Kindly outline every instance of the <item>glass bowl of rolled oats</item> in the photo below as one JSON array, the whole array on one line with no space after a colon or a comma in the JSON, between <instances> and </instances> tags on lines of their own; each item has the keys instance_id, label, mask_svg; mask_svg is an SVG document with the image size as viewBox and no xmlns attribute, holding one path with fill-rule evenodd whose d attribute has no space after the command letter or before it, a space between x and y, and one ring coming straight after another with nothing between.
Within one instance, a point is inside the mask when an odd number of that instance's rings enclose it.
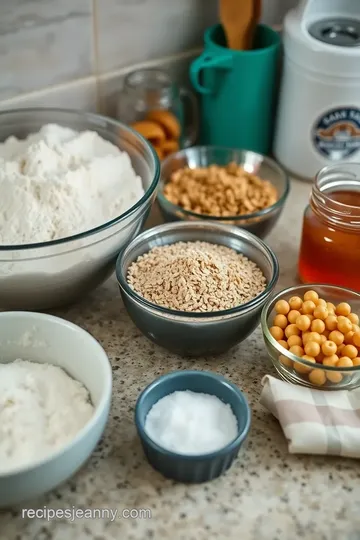
<instances>
[{"instance_id":1,"label":"glass bowl of rolled oats","mask_svg":"<svg viewBox=\"0 0 360 540\"><path fill-rule=\"evenodd\" d=\"M259 322L262 308L274 289L279 275L278 263L275 254L262 240L243 229L210 221L178 221L157 226L142 233L120 253L116 266L116 274L122 298L126 309L135 324L148 339L169 350L184 356L207 356L223 353L238 344L254 331Z\"/></svg>"},{"instance_id":2,"label":"glass bowl of rolled oats","mask_svg":"<svg viewBox=\"0 0 360 540\"><path fill-rule=\"evenodd\" d=\"M244 228L261 238L266 237L279 219L289 192L290 183L286 174L276 162L269 158L251 151L209 146L198 146L189 148L170 155L162 162L160 185L158 195L159 205L165 221L195 220L210 220Z\"/></svg>"}]
</instances>

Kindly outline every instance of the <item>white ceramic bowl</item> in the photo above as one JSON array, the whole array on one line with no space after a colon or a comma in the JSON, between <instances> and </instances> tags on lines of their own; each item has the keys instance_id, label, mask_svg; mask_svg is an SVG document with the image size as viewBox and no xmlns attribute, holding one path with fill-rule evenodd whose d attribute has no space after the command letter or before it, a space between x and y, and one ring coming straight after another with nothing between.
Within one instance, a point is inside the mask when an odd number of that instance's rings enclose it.
<instances>
[{"instance_id":1,"label":"white ceramic bowl","mask_svg":"<svg viewBox=\"0 0 360 540\"><path fill-rule=\"evenodd\" d=\"M26 312L2 312L0 316L0 362L5 363L20 358L42 363L46 362L62 367L71 376L82 383L88 390L95 408L93 416L71 442L45 459L0 475L0 508L8 507L41 495L68 479L83 465L94 449L103 433L109 413L112 389L112 373L110 363L104 350L92 336L77 326L62 319L45 314Z\"/></svg>"}]
</instances>

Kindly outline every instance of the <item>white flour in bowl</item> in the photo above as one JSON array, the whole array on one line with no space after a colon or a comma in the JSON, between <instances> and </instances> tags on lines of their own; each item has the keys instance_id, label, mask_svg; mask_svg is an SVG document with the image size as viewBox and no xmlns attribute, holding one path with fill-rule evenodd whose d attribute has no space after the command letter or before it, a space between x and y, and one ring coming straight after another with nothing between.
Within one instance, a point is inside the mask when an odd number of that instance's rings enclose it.
<instances>
[{"instance_id":1,"label":"white flour in bowl","mask_svg":"<svg viewBox=\"0 0 360 540\"><path fill-rule=\"evenodd\" d=\"M119 216L132 206L143 196L144 192L141 180L132 167L129 155L91 131L79 132L53 124L42 126L38 133L32 134L22 141L12 136L0 145L0 245L8 245L44 242L65 237L84 232L101 225Z\"/></svg>"},{"instance_id":2,"label":"white flour in bowl","mask_svg":"<svg viewBox=\"0 0 360 540\"><path fill-rule=\"evenodd\" d=\"M90 401L89 394L83 385L66 374L60 367L49 364L42 364L18 359L13 362L5 364L0 363L0 475L15 468L28 465L46 458L72 440L85 425L93 415L94 409Z\"/></svg>"}]
</instances>

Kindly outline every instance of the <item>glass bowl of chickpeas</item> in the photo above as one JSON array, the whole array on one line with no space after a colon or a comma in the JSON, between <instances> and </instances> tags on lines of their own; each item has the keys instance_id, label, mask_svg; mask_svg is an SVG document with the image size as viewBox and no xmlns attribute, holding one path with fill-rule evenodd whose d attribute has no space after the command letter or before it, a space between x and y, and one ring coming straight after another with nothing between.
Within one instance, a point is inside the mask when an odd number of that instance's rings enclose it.
<instances>
[{"instance_id":1,"label":"glass bowl of chickpeas","mask_svg":"<svg viewBox=\"0 0 360 540\"><path fill-rule=\"evenodd\" d=\"M274 366L281 378L289 382L313 388L331 390L349 390L360 386L360 327L359 323L360 305L360 294L345 288L323 284L309 284L287 288L269 300L262 310L261 322L264 341Z\"/></svg>"}]
</instances>

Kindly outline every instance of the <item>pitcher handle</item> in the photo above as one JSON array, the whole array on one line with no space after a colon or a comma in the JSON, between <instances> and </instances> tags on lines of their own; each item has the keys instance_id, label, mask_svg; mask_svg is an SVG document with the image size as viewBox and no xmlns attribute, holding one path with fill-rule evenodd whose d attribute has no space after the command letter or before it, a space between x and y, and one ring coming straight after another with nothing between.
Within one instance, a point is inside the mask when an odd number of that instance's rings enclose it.
<instances>
[{"instance_id":1,"label":"pitcher handle","mask_svg":"<svg viewBox=\"0 0 360 540\"><path fill-rule=\"evenodd\" d=\"M228 70L232 68L233 58L231 54L215 55L209 52L204 52L197 58L191 63L190 70L190 79L194 88L198 92L202 94L208 94L212 93L212 89L207 87L202 84L200 79L202 70L207 69L219 69Z\"/></svg>"},{"instance_id":2,"label":"pitcher handle","mask_svg":"<svg viewBox=\"0 0 360 540\"><path fill-rule=\"evenodd\" d=\"M193 92L192 92L186 88L182 87L180 89L180 97L184 105L184 109L185 117L189 118L189 126L185 129L183 146L186 148L194 145L197 139L199 130L199 117L198 102L196 97Z\"/></svg>"}]
</instances>

